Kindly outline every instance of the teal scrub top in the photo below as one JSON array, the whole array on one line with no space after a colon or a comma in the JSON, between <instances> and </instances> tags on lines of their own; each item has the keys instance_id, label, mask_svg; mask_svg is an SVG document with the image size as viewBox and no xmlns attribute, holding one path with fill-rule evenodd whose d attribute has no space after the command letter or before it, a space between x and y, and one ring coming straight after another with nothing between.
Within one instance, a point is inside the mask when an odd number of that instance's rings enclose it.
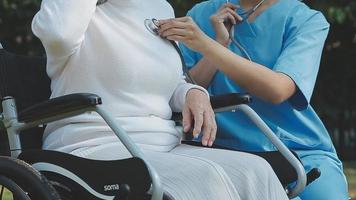
<instances>
[{"instance_id":1,"label":"teal scrub top","mask_svg":"<svg viewBox=\"0 0 356 200\"><path fill-rule=\"evenodd\" d=\"M324 16L319 12L311 9L302 2L295 0L280 0L259 15L251 23L246 20L235 26L235 38L248 52L254 62L261 64L277 72L283 73L291 77L298 87L298 91L287 101L278 105L274 105L254 96L251 106L261 117L281 140L290 148L296 150L321 150L335 153L329 134L321 121L309 103L312 95L318 72L323 48L329 29L329 25ZM252 122L242 112L227 112L217 114L218 134L216 144L240 150L251 151L263 151L276 150L270 142ZM209 37L215 38L215 34L209 19L226 1L222 0L210 0L198 4L187 13ZM209 88L210 95L219 95L229 93L242 93L246 92L221 72L217 72ZM181 43L181 47L187 65L192 67L202 58L200 54L189 49ZM244 56L237 47L230 45L229 49L239 55ZM238 0L231 0L232 3L239 4ZM238 9L239 14L244 10Z\"/></svg>"}]
</instances>

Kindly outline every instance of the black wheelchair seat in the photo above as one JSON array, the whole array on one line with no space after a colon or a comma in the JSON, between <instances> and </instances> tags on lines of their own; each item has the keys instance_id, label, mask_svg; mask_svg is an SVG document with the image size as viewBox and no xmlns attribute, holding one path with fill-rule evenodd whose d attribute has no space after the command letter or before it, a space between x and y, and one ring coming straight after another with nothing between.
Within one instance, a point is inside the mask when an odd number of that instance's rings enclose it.
<instances>
[{"instance_id":1,"label":"black wheelchair seat","mask_svg":"<svg viewBox=\"0 0 356 200\"><path fill-rule=\"evenodd\" d=\"M110 196L116 197L116 199L142 199L147 193L151 185L151 180L147 166L140 158L130 158L121 160L105 161L92 160L79 157L64 153L54 151L38 150L29 150L20 154L19 159L20 159L30 164L36 169L45 175L62 197L73 195L67 198L70 199L84 199L98 199L99 197ZM66 192L68 194L62 194Z\"/></svg>"}]
</instances>

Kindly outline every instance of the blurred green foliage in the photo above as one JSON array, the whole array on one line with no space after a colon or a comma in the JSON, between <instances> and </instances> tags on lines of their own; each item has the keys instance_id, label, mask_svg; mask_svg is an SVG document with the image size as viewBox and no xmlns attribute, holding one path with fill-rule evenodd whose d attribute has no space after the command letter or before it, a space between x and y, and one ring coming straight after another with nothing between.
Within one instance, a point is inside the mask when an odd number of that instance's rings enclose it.
<instances>
[{"instance_id":1,"label":"blurred green foliage","mask_svg":"<svg viewBox=\"0 0 356 200\"><path fill-rule=\"evenodd\" d=\"M31 19L40 6L41 0L0 0L0 41L5 41L9 48L25 54L34 54L41 52L39 43L33 37L30 27ZM339 26L339 29L351 29L356 27L356 1L352 0L310 0L305 2L314 8L320 10L325 14L332 25ZM167 0L172 4L176 11L176 16L182 16L195 4L201 2L201 0ZM356 41L356 36L349 38L354 44ZM337 44L333 44L332 47L338 46ZM336 28L333 32L339 31Z\"/></svg>"},{"instance_id":2,"label":"blurred green foliage","mask_svg":"<svg viewBox=\"0 0 356 200\"><path fill-rule=\"evenodd\" d=\"M37 54L43 51L40 42L32 36L31 25L31 21L35 13L40 7L41 0L0 0L0 41L8 48L13 51L16 51L23 54Z\"/></svg>"},{"instance_id":3,"label":"blurred green foliage","mask_svg":"<svg viewBox=\"0 0 356 200\"><path fill-rule=\"evenodd\" d=\"M327 18L331 25L331 30L326 44L321 66L319 77L313 99L313 104L332 134L336 130L343 133L352 128L355 132L356 124L356 94L355 90L356 86L356 0L306 0L304 2L313 8L322 11ZM34 15L39 8L41 0L0 0L0 40L8 50L24 54L34 55L35 54L43 54L44 52L40 42L32 35L31 28L31 21ZM167 0L172 4L175 9L177 16L182 16L196 3L202 0ZM354 133L352 138L348 140L354 140L353 144L356 149L356 137ZM334 141L342 143L342 138Z\"/></svg>"}]
</instances>

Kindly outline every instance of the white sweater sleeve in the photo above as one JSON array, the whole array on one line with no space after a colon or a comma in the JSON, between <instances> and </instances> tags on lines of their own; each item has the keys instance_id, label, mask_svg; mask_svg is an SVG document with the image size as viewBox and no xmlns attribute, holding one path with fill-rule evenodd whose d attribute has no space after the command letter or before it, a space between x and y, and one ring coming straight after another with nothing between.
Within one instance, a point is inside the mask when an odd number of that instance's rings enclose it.
<instances>
[{"instance_id":1,"label":"white sweater sleeve","mask_svg":"<svg viewBox=\"0 0 356 200\"><path fill-rule=\"evenodd\" d=\"M189 90L194 89L198 89L206 93L208 98L209 98L209 94L207 90L204 88L200 86L188 83L185 81L185 77L183 75L183 78L175 90L170 100L170 105L173 112L182 112L183 108L184 105L186 100L186 96Z\"/></svg>"},{"instance_id":2,"label":"white sweater sleeve","mask_svg":"<svg viewBox=\"0 0 356 200\"><path fill-rule=\"evenodd\" d=\"M67 57L73 54L80 45L84 38L84 36L92 17L96 9L97 0L43 0L40 11L35 15L32 24L32 29L34 33L42 42L46 49L47 54L54 55L57 57Z\"/></svg>"}]
</instances>

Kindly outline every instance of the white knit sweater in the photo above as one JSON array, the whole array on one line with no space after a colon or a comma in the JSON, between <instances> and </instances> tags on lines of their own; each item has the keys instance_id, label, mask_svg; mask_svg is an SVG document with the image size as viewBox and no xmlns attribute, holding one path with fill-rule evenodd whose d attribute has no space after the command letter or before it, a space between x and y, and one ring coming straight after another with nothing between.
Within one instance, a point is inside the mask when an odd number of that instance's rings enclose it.
<instances>
[{"instance_id":1,"label":"white knit sweater","mask_svg":"<svg viewBox=\"0 0 356 200\"><path fill-rule=\"evenodd\" d=\"M96 6L97 0L43 0L41 8L34 18L32 26L33 31L43 42L48 58L47 71L52 81L52 98L73 93L95 93L102 97L104 106L130 134L135 142L157 151L168 151L180 142L180 134L175 128L175 123L170 120L172 111L180 111L185 102L185 97L188 90L192 88L202 88L186 83L183 78L180 57L170 43L151 33L144 27L144 20L153 18L165 19L174 17L173 8L164 0L111 0L100 6ZM44 148L69 152L77 148L115 142L116 138L100 117L95 112L82 115L47 125L44 140Z\"/></svg>"}]
</instances>

